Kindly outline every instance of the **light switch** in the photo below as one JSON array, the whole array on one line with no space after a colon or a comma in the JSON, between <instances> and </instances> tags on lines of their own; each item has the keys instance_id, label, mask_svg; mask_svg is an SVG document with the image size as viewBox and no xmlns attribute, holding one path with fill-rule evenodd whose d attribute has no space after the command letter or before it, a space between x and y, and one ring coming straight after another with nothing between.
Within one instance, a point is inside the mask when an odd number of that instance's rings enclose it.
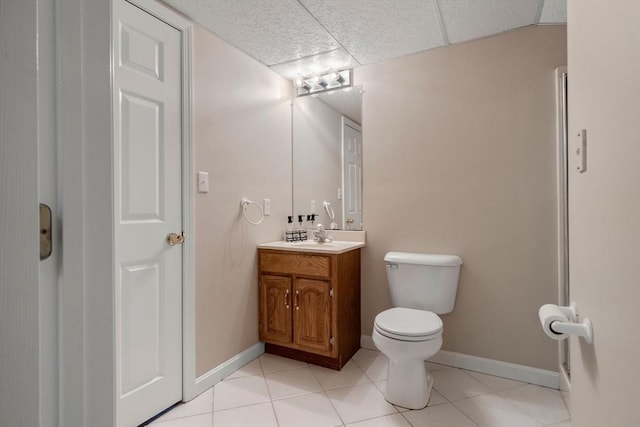
<instances>
[{"instance_id":1,"label":"light switch","mask_svg":"<svg viewBox=\"0 0 640 427\"><path fill-rule=\"evenodd\" d=\"M209 189L209 177L207 172L203 172L199 171L197 179L198 179L198 192L203 193L208 193Z\"/></svg>"},{"instance_id":2,"label":"light switch","mask_svg":"<svg viewBox=\"0 0 640 427\"><path fill-rule=\"evenodd\" d=\"M582 129L577 136L577 141L575 154L576 154L578 158L577 165L576 169L581 173L585 172L587 167L586 162L586 142L587 144L586 137L586 129Z\"/></svg>"},{"instance_id":3,"label":"light switch","mask_svg":"<svg viewBox=\"0 0 640 427\"><path fill-rule=\"evenodd\" d=\"M271 205L271 200L266 198L263 201L263 211L265 216L269 216L270 215Z\"/></svg>"}]
</instances>

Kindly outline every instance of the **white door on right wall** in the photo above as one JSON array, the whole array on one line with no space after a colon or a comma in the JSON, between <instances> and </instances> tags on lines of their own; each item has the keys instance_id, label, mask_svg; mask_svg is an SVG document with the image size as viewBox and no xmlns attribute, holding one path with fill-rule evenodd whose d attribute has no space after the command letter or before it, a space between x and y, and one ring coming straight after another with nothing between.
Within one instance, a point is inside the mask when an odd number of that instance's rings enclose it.
<instances>
[{"instance_id":1,"label":"white door on right wall","mask_svg":"<svg viewBox=\"0 0 640 427\"><path fill-rule=\"evenodd\" d=\"M363 226L362 215L362 134L360 125L343 116L342 120L343 158L343 230L362 230Z\"/></svg>"},{"instance_id":2,"label":"white door on right wall","mask_svg":"<svg viewBox=\"0 0 640 427\"><path fill-rule=\"evenodd\" d=\"M571 76L568 99L569 125L569 254L571 298L577 303L578 316L591 318L594 334L593 344L587 344L581 339L571 338L571 390L569 398L573 427L640 427L640 119L640 1L582 0L568 0L568 69ZM586 128L586 170L579 173L577 153L578 133Z\"/></svg>"}]
</instances>

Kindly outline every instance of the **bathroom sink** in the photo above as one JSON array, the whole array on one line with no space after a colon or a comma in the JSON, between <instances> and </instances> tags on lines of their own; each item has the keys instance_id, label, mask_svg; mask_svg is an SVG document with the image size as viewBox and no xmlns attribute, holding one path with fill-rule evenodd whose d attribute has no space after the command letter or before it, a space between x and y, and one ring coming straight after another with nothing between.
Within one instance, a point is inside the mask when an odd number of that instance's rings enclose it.
<instances>
[{"instance_id":1,"label":"bathroom sink","mask_svg":"<svg viewBox=\"0 0 640 427\"><path fill-rule=\"evenodd\" d=\"M333 243L333 241L327 242L305 241L301 242L291 242L291 246L292 245L299 248L317 248L321 247L326 248L334 248L340 246L338 245Z\"/></svg>"},{"instance_id":2,"label":"bathroom sink","mask_svg":"<svg viewBox=\"0 0 640 427\"><path fill-rule=\"evenodd\" d=\"M366 246L364 242L340 241L334 241L321 243L311 240L299 242L290 242L280 241L262 244L258 245L259 248L268 249L293 251L308 252L318 252L340 254L355 249Z\"/></svg>"}]
</instances>

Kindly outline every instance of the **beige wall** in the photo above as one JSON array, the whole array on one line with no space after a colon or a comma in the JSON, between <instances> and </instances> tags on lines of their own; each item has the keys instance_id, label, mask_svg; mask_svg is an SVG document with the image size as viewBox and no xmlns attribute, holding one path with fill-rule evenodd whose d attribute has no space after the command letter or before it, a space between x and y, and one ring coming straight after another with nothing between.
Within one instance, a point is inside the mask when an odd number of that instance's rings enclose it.
<instances>
[{"instance_id":1,"label":"beige wall","mask_svg":"<svg viewBox=\"0 0 640 427\"><path fill-rule=\"evenodd\" d=\"M209 171L210 193L195 195L196 256L196 374L201 375L258 342L257 250L256 244L280 239L291 208L291 118L290 109L291 85L264 66L197 26L194 33L194 171ZM260 202L265 198L271 198L272 212L260 226L249 225L241 218L240 199L244 196Z\"/></svg>"},{"instance_id":2,"label":"beige wall","mask_svg":"<svg viewBox=\"0 0 640 427\"><path fill-rule=\"evenodd\" d=\"M539 305L556 300L555 127L554 68L566 64L566 27L562 26L532 27L442 49L433 50L355 69L356 84L363 84L364 207L367 241L363 254L362 313L362 334L371 335L374 315L390 306L383 257L387 251L458 254L464 260L454 312L444 316L444 349L461 353L557 371L557 345L542 333L537 316Z\"/></svg>"},{"instance_id":3,"label":"beige wall","mask_svg":"<svg viewBox=\"0 0 640 427\"><path fill-rule=\"evenodd\" d=\"M640 332L640 193L640 55L640 1L583 1L568 2L569 143L573 145L580 129L587 129L587 171L581 174L575 172L576 158L570 155L569 197L571 299L576 301L579 314L592 319L594 331L593 346L576 339L571 339L571 390L570 397L573 425L581 427L613 426L620 427L636 427L640 425Z\"/></svg>"}]
</instances>

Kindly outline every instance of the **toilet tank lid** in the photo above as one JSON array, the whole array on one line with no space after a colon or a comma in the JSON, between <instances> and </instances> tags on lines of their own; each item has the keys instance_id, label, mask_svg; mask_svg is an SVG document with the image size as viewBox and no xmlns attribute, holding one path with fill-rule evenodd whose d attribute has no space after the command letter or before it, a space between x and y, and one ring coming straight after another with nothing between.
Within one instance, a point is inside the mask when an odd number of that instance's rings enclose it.
<instances>
[{"instance_id":1,"label":"toilet tank lid","mask_svg":"<svg viewBox=\"0 0 640 427\"><path fill-rule=\"evenodd\" d=\"M406 264L412 264L436 266L458 266L463 263L461 258L455 255L429 254L424 254L400 252L388 252L385 256L384 260L389 263Z\"/></svg>"}]
</instances>

